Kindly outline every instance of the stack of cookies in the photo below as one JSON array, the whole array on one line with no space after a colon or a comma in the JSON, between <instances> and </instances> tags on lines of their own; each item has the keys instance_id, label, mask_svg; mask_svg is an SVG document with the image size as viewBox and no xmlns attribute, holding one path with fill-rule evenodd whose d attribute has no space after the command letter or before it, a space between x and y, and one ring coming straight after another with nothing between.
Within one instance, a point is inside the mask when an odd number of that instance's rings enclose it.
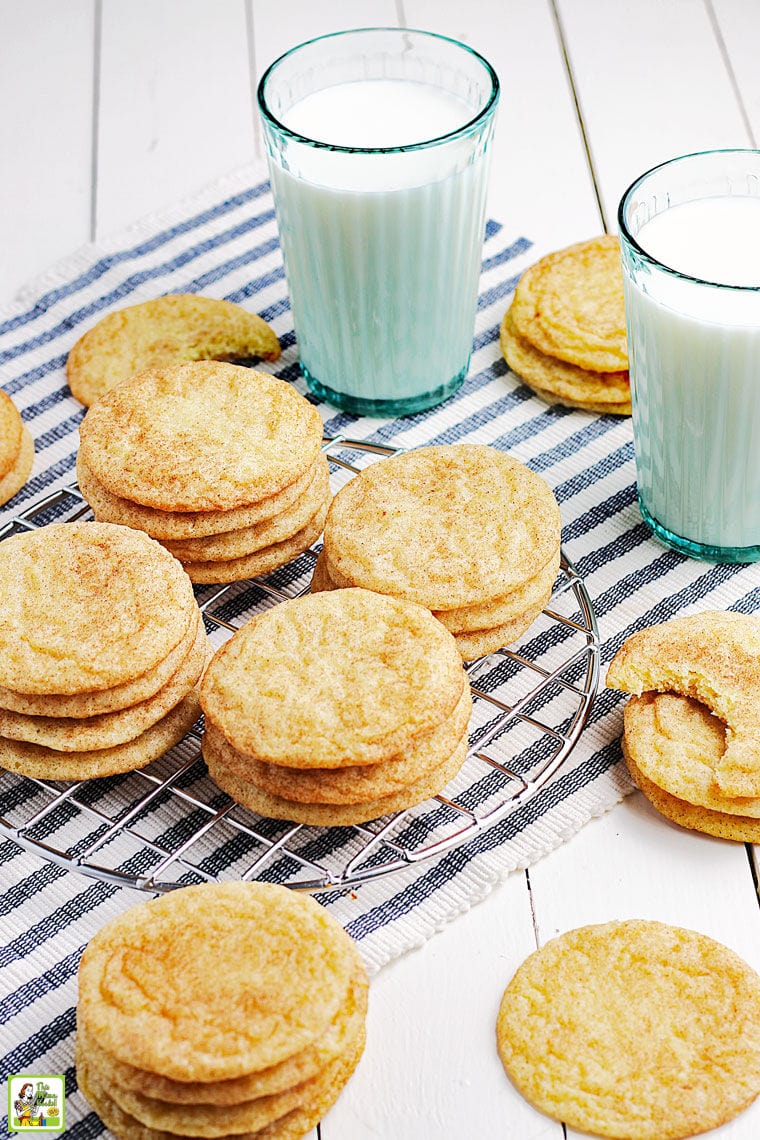
<instances>
[{"instance_id":1,"label":"stack of cookies","mask_svg":"<svg viewBox=\"0 0 760 1140\"><path fill-rule=\"evenodd\" d=\"M708 611L645 628L628 639L612 661L607 676L607 686L633 694L625 709L622 749L629 769L641 791L661 814L685 827L739 842L760 842L760 618L742 613Z\"/></svg>"},{"instance_id":2,"label":"stack of cookies","mask_svg":"<svg viewBox=\"0 0 760 1140\"><path fill-rule=\"evenodd\" d=\"M214 655L202 685L201 700L206 719L202 748L211 776L233 799L265 816L327 826L363 822L413 806L436 794L457 774L466 757L471 691L452 635L423 607L356 588L290 600L250 620Z\"/></svg>"},{"instance_id":3,"label":"stack of cookies","mask_svg":"<svg viewBox=\"0 0 760 1140\"><path fill-rule=\"evenodd\" d=\"M77 471L80 487L97 518L141 529L158 540L182 562L193 583L225 583L273 571L307 549L320 535L330 498L328 461L321 452L322 424L318 411L286 382L264 373L226 363L207 361L147 370L109 390L88 412L81 426Z\"/></svg>"},{"instance_id":4,"label":"stack of cookies","mask_svg":"<svg viewBox=\"0 0 760 1140\"><path fill-rule=\"evenodd\" d=\"M30 432L23 423L20 413L11 398L0 388L0 506L9 501L26 483L32 468L34 456L34 443Z\"/></svg>"},{"instance_id":5,"label":"stack of cookies","mask_svg":"<svg viewBox=\"0 0 760 1140\"><path fill-rule=\"evenodd\" d=\"M330 507L325 525L324 546L315 568L312 592L357 586L425 605L452 634L463 658L470 661L513 642L531 625L550 597L560 563L560 513L552 491L541 477L499 450L487 446L459 445L422 448L372 464L338 492Z\"/></svg>"},{"instance_id":6,"label":"stack of cookies","mask_svg":"<svg viewBox=\"0 0 760 1140\"><path fill-rule=\"evenodd\" d=\"M200 715L197 687L208 657L208 642L190 582L179 563L157 543L140 532L109 524L80 522L52 525L6 539L0 548L0 766L32 777L64 780L106 776L143 767L178 742Z\"/></svg>"},{"instance_id":7,"label":"stack of cookies","mask_svg":"<svg viewBox=\"0 0 760 1140\"><path fill-rule=\"evenodd\" d=\"M159 1138L172 1134L191 1137L261 1136L273 1140L298 1140L326 1114L358 1063L364 1048L368 984L364 967L351 939L327 911L307 896L271 884L227 883L184 888L126 911L103 927L87 946L80 964L76 1054L78 1086L112 1133L123 1140Z\"/></svg>"},{"instance_id":8,"label":"stack of cookies","mask_svg":"<svg viewBox=\"0 0 760 1140\"><path fill-rule=\"evenodd\" d=\"M617 236L607 235L568 247L541 259L520 278L512 303L502 321L500 337L502 352L511 369L545 401L599 413L631 415L631 402L620 246Z\"/></svg>"},{"instance_id":9,"label":"stack of cookies","mask_svg":"<svg viewBox=\"0 0 760 1140\"><path fill-rule=\"evenodd\" d=\"M520 966L504 993L497 1022L497 1047L508 1076L532 1105L575 1131L625 1140L674 1140L711 1130L732 1119L760 1094L760 976L733 951L701 933L652 921L632 920L578 928L549 941Z\"/></svg>"},{"instance_id":10,"label":"stack of cookies","mask_svg":"<svg viewBox=\"0 0 760 1140\"><path fill-rule=\"evenodd\" d=\"M204 359L228 360L257 357L272 361L280 356L280 345L272 328L258 316L229 301L188 294L170 294L109 313L75 343L67 358L67 378L73 395L85 405L90 405L114 385L145 369Z\"/></svg>"}]
</instances>

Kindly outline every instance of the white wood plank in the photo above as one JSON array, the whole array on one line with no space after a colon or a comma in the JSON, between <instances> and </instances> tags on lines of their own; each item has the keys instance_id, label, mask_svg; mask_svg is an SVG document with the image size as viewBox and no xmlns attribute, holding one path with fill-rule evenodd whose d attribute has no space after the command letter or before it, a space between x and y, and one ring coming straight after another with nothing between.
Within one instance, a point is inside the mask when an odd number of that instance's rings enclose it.
<instances>
[{"instance_id":1,"label":"white wood plank","mask_svg":"<svg viewBox=\"0 0 760 1140\"><path fill-rule=\"evenodd\" d=\"M205 183L254 158L254 135L245 0L132 0L128 5L116 0L103 0L98 137L97 234L102 235L146 213L182 198Z\"/></svg>"},{"instance_id":2,"label":"white wood plank","mask_svg":"<svg viewBox=\"0 0 760 1140\"><path fill-rule=\"evenodd\" d=\"M3 156L0 193L0 303L10 300L20 285L90 238L94 14L94 0L69 0L63 18L58 0L30 0L22 5L15 0L0 0L0 152Z\"/></svg>"},{"instance_id":3,"label":"white wood plank","mask_svg":"<svg viewBox=\"0 0 760 1140\"><path fill-rule=\"evenodd\" d=\"M557 0L586 130L609 228L616 229L616 211L623 192L639 174L667 158L704 149L748 145L749 141L743 117L704 0L639 0L635 5L598 0Z\"/></svg>"},{"instance_id":4,"label":"white wood plank","mask_svg":"<svg viewBox=\"0 0 760 1140\"><path fill-rule=\"evenodd\" d=\"M757 46L760 41L760 6L747 3L747 0L706 0L708 11L715 23L719 42L726 53L728 67L748 122L749 141L754 148L760 139L760 73L757 66Z\"/></svg>"},{"instance_id":5,"label":"white wood plank","mask_svg":"<svg viewBox=\"0 0 760 1140\"><path fill-rule=\"evenodd\" d=\"M536 947L525 876L517 873L476 907L460 917L419 950L391 964L372 979L366 1051L357 1070L321 1126L323 1140L441 1140L442 1136L496 1140L517 1136L522 1140L561 1140L562 1128L532 1110L508 1081L495 1050L495 1024L502 993L517 965Z\"/></svg>"},{"instance_id":6,"label":"white wood plank","mask_svg":"<svg viewBox=\"0 0 760 1140\"><path fill-rule=\"evenodd\" d=\"M286 10L281 0L251 0L252 6L257 81L268 65L286 51L300 43L324 34L355 28L377 26L396 26L398 22L395 0L288 0Z\"/></svg>"},{"instance_id":7,"label":"white wood plank","mask_svg":"<svg viewBox=\"0 0 760 1140\"><path fill-rule=\"evenodd\" d=\"M501 95L492 160L489 213L542 245L547 250L591 236L602 228L571 92L549 0L512 0L507 4L494 4L489 0L472 0L466 5L441 4L436 0L404 0L408 25L447 34L473 47L487 58L500 77Z\"/></svg>"},{"instance_id":8,"label":"white wood plank","mask_svg":"<svg viewBox=\"0 0 760 1140\"><path fill-rule=\"evenodd\" d=\"M607 815L591 823L568 844L532 867L530 873L539 938L541 945L559 933L586 924L628 918L647 918L699 930L729 946L760 971L760 915L744 847L682 830L661 818L637 792ZM711 1134L718 1140L755 1140L760 1133L760 1101L734 1121ZM581 1138L580 1134L568 1130L568 1136Z\"/></svg>"}]
</instances>

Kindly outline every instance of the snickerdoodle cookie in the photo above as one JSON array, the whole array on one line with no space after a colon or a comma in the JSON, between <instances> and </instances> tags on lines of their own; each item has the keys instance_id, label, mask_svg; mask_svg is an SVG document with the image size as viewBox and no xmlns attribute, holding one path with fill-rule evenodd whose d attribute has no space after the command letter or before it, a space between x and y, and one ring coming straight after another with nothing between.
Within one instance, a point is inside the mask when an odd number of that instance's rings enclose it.
<instances>
[{"instance_id":1,"label":"snickerdoodle cookie","mask_svg":"<svg viewBox=\"0 0 760 1140\"><path fill-rule=\"evenodd\" d=\"M270 1068L314 1044L328 1028L346 999L359 957L350 939L330 914L309 897L269 883L225 883L180 889L130 909L108 922L88 944L79 967L78 1016L97 1045L119 1060L178 1081L205 1082L237 1078ZM233 1033L228 1013L236 1009Z\"/></svg>"},{"instance_id":2,"label":"snickerdoodle cookie","mask_svg":"<svg viewBox=\"0 0 760 1140\"><path fill-rule=\"evenodd\" d=\"M621 258L619 240L616 235L605 235L567 247L544 257L523 274L516 289L511 309L511 318L518 334L542 353L593 372L610 373L622 371L628 368L627 344Z\"/></svg>"},{"instance_id":3,"label":"snickerdoodle cookie","mask_svg":"<svg viewBox=\"0 0 760 1140\"><path fill-rule=\"evenodd\" d=\"M521 964L505 991L497 1022L497 1046L508 1076L532 1105L574 1129L620 1140L675 1140L707 1131L733 1118L760 1094L760 977L734 952L703 934L650 921L636 920L578 928L550 941Z\"/></svg>"},{"instance_id":4,"label":"snickerdoodle cookie","mask_svg":"<svg viewBox=\"0 0 760 1140\"><path fill-rule=\"evenodd\" d=\"M208 359L225 360L256 357L274 361L280 356L280 346L274 331L262 318L231 302L190 294L170 294L109 313L79 339L70 351L67 362L67 378L73 395L88 406L114 385L142 370L170 364Z\"/></svg>"},{"instance_id":5,"label":"snickerdoodle cookie","mask_svg":"<svg viewBox=\"0 0 760 1140\"><path fill-rule=\"evenodd\" d=\"M322 452L322 420L315 408L290 385L274 376L226 363L204 361L144 371L105 394L88 412L80 428L81 445L77 465L80 487L97 518L144 529L180 558L193 582L231 582L274 570L307 549L320 535L330 496L328 463Z\"/></svg>"},{"instance_id":6,"label":"snickerdoodle cookie","mask_svg":"<svg viewBox=\"0 0 760 1140\"><path fill-rule=\"evenodd\" d=\"M146 534L106 523L76 522L51 525L3 540L0 562L0 766L38 778L77 779L109 775L144 766L178 742L199 716L197 687L209 655L205 631L189 579L178 561Z\"/></svg>"},{"instance_id":7,"label":"snickerdoodle cookie","mask_svg":"<svg viewBox=\"0 0 760 1140\"><path fill-rule=\"evenodd\" d=\"M34 456L34 445L32 437L12 399L0 388L0 506L9 501L26 483L32 468Z\"/></svg>"},{"instance_id":8,"label":"snickerdoodle cookie","mask_svg":"<svg viewBox=\"0 0 760 1140\"><path fill-rule=\"evenodd\" d=\"M441 790L457 774L466 757L471 693L453 636L424 607L361 589L343 589L305 596L279 605L250 620L213 656L200 694L206 720L202 749L212 778L237 801L264 815L326 825L361 822L420 803Z\"/></svg>"},{"instance_id":9,"label":"snickerdoodle cookie","mask_svg":"<svg viewBox=\"0 0 760 1140\"><path fill-rule=\"evenodd\" d=\"M511 308L505 313L500 330L500 344L503 355L511 369L538 395L548 403L554 403L594 412L627 416L631 414L631 396L628 369L611 372L595 372L545 354L520 335L515 326Z\"/></svg>"},{"instance_id":10,"label":"snickerdoodle cookie","mask_svg":"<svg viewBox=\"0 0 760 1140\"><path fill-rule=\"evenodd\" d=\"M607 676L607 686L639 696L646 692L668 692L690 697L702 704L725 724L725 747L713 766L713 779L720 796L760 799L760 617L734 612L708 611L674 619L640 630L626 640L610 664Z\"/></svg>"},{"instance_id":11,"label":"snickerdoodle cookie","mask_svg":"<svg viewBox=\"0 0 760 1140\"><path fill-rule=\"evenodd\" d=\"M478 445L425 447L373 463L339 491L329 509L325 526L324 549L314 589L358 586L425 605L452 631L466 660L519 638L549 599L559 565L561 520L558 505L549 486L539 475L496 448Z\"/></svg>"}]
</instances>

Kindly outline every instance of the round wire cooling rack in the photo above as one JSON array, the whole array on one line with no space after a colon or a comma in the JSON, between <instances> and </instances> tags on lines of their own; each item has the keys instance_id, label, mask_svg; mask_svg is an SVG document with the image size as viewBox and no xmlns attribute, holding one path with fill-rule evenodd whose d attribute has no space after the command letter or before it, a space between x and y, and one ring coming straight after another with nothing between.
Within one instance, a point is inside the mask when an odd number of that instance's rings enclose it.
<instances>
[{"instance_id":1,"label":"round wire cooling rack","mask_svg":"<svg viewBox=\"0 0 760 1140\"><path fill-rule=\"evenodd\" d=\"M33 778L0 770L0 835L50 861L93 878L158 893L202 881L262 879L309 891L347 888L432 858L472 840L513 813L519 813L566 766L585 724L598 686L600 645L593 605L581 578L564 555L549 604L517 644L467 665L474 700L467 758L457 778L440 794L418 806L365 824L333 828L299 825L263 818L233 802L209 778L200 750L201 722L173 749L141 771L72 783ZM256 612L307 592L318 546L268 576L218 587L197 587L197 596L211 643L217 647ZM59 489L0 528L0 539L52 523L90 517L89 507L75 484ZM324 440L334 491L372 461L398 453L397 449L338 436Z\"/></svg>"}]
</instances>

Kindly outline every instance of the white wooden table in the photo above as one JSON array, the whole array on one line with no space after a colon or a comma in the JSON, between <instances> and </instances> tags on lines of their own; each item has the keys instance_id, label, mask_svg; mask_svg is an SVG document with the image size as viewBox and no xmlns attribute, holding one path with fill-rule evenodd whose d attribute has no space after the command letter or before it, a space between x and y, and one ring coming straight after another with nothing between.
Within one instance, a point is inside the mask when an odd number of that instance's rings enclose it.
<instances>
[{"instance_id":1,"label":"white wooden table","mask_svg":"<svg viewBox=\"0 0 760 1140\"><path fill-rule=\"evenodd\" d=\"M557 247L615 226L620 193L641 171L673 155L714 147L755 145L760 135L760 4L742 0L468 0L192 0L0 0L0 304L33 275L83 242L106 234L262 153L255 112L256 80L269 61L299 40L343 27L401 23L453 35L485 53L499 73L503 93L491 184L490 213ZM702 930L728 944L760 970L760 918L750 849L678 830L660 819L637 793L525 873L514 877L416 952L386 968L373 982L367 1051L351 1083L320 1129L323 1140L534 1140L575 1135L528 1108L504 1077L494 1049L494 1022L502 990L517 965L538 944L575 925L625 917L653 918ZM756 1140L760 1133L760 1102L714 1135L722 1140Z\"/></svg>"}]
</instances>

